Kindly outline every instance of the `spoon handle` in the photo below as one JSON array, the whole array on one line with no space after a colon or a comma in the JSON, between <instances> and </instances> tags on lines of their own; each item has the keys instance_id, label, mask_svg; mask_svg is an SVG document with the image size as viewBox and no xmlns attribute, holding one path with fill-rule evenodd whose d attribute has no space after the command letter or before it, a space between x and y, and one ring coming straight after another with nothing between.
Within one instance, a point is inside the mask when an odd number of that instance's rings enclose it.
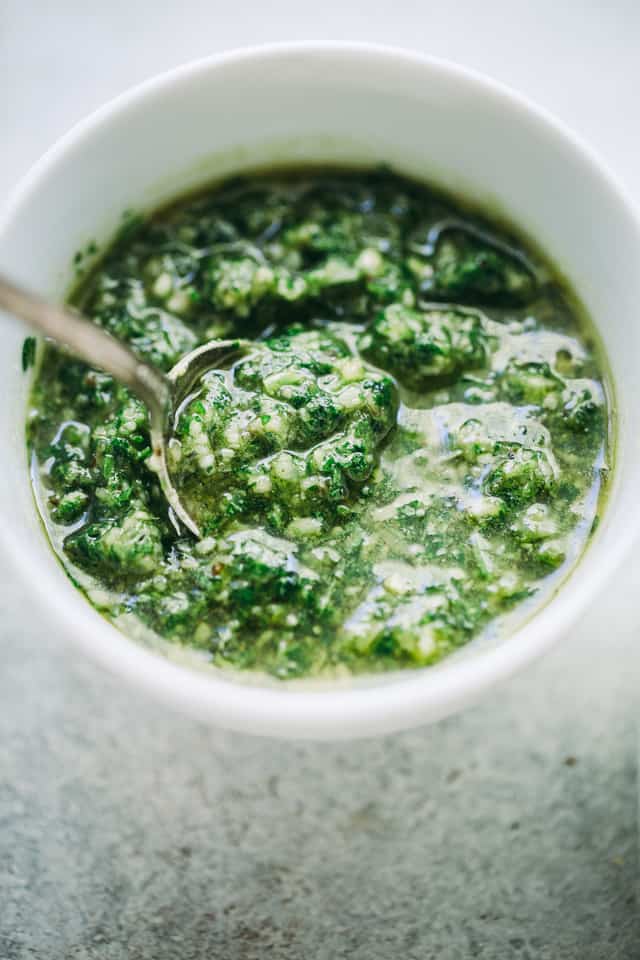
<instances>
[{"instance_id":1,"label":"spoon handle","mask_svg":"<svg viewBox=\"0 0 640 960\"><path fill-rule=\"evenodd\" d=\"M68 348L82 360L107 372L132 391L148 407L153 422L161 423L165 417L170 401L169 384L161 373L139 359L129 348L92 322L66 307L57 306L18 286L0 273L0 307L18 317L30 326Z\"/></svg>"}]
</instances>

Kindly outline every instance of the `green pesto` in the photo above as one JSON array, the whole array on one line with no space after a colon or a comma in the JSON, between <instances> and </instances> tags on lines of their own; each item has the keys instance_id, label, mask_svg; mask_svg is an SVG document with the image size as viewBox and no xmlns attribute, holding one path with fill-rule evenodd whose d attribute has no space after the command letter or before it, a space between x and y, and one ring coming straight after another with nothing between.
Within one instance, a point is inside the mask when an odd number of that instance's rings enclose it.
<instances>
[{"instance_id":1,"label":"green pesto","mask_svg":"<svg viewBox=\"0 0 640 960\"><path fill-rule=\"evenodd\" d=\"M607 468L608 414L603 371L572 297L542 258L519 239L441 194L385 171L285 171L235 179L130 223L72 298L91 317L165 372L185 353L214 337L249 337L254 345L225 369L208 372L177 412L168 463L182 497L204 532L200 543L174 527L151 466L147 415L143 406L109 377L47 346L34 384L28 430L36 492L51 539L69 572L103 614L135 636L141 625L169 643L194 648L214 664L291 678L432 664L481 633L495 631L515 606L542 602L577 559L595 525ZM23 353L25 367L34 362L32 344Z\"/></svg>"},{"instance_id":2,"label":"green pesto","mask_svg":"<svg viewBox=\"0 0 640 960\"><path fill-rule=\"evenodd\" d=\"M25 372L35 364L36 352L36 338L32 336L25 337L23 344L21 358L22 370Z\"/></svg>"}]
</instances>

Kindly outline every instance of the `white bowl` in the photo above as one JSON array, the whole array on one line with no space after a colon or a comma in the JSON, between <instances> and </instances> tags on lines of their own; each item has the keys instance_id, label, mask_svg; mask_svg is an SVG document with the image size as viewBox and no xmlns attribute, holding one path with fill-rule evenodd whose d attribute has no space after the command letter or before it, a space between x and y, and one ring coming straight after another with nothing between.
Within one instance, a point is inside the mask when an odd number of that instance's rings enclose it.
<instances>
[{"instance_id":1,"label":"white bowl","mask_svg":"<svg viewBox=\"0 0 640 960\"><path fill-rule=\"evenodd\" d=\"M45 155L17 189L0 225L0 267L51 297L62 297L72 278L72 254L92 239L107 243L125 209L145 209L212 178L272 162L389 163L399 170L491 204L531 235L570 279L599 328L611 366L618 404L617 465L603 522L579 566L544 609L495 647L471 642L463 655L430 668L328 689L314 689L303 683L278 687L244 684L215 671L195 671L131 642L94 611L61 570L42 531L30 489L24 442L24 424L28 379L20 369L20 350L25 331L16 321L3 320L3 346L0 358L0 448L3 452L0 531L10 563L18 566L43 604L43 629L66 633L106 667L175 706L215 724L255 734L332 739L379 734L434 720L475 700L486 688L517 670L558 640L600 589L627 550L638 527L640 392L637 388L640 358L640 223L628 201L597 160L558 123L503 87L459 67L396 50L357 45L335 47L296 45L243 50L190 64L156 78L120 97L78 125Z\"/></svg>"}]
</instances>

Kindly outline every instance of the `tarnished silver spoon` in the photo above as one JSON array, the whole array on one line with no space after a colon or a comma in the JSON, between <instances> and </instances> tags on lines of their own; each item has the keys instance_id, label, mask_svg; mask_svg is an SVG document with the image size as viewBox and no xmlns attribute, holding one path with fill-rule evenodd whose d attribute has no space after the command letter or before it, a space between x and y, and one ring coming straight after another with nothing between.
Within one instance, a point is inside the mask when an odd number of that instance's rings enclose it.
<instances>
[{"instance_id":1,"label":"tarnished silver spoon","mask_svg":"<svg viewBox=\"0 0 640 960\"><path fill-rule=\"evenodd\" d=\"M175 413L203 374L208 370L224 366L236 355L251 349L253 345L247 340L213 340L186 354L166 375L138 358L130 348L86 318L67 307L52 304L0 275L0 307L68 349L80 359L107 372L129 389L144 403L149 411L153 469L157 472L164 496L177 517L196 537L202 536L198 526L183 505L170 477L166 455L167 445L172 435Z\"/></svg>"}]
</instances>

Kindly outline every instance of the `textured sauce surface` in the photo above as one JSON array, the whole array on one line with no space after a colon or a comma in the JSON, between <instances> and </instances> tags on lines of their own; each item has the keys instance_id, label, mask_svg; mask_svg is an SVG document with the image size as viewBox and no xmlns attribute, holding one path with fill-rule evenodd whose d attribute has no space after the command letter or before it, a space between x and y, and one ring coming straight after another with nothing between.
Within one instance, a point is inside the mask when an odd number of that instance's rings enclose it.
<instances>
[{"instance_id":1,"label":"textured sauce surface","mask_svg":"<svg viewBox=\"0 0 640 960\"><path fill-rule=\"evenodd\" d=\"M47 346L32 391L28 433L36 495L53 545L73 579L98 609L125 632L192 648L214 664L286 678L335 675L432 664L478 635L492 633L518 604L529 611L548 597L581 553L595 524L607 469L608 413L602 367L572 297L547 264L525 244L450 199L388 172L306 171L237 178L130 224L72 298L88 315L165 372L185 353L214 337L243 336L255 343L227 369L207 372L177 413L169 460L174 480L204 534L200 542L175 529L151 467L146 408L109 377Z\"/></svg>"}]
</instances>

